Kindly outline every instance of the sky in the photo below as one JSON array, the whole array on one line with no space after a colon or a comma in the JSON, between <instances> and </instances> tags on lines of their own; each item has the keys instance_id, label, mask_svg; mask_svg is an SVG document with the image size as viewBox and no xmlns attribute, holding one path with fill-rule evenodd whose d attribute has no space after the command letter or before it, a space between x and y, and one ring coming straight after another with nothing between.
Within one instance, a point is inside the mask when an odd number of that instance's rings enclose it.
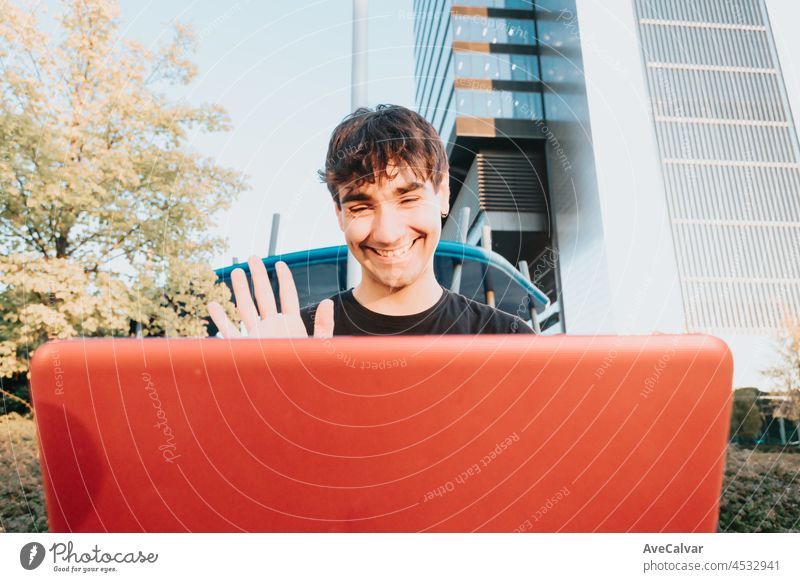
<instances>
[{"instance_id":1,"label":"sky","mask_svg":"<svg viewBox=\"0 0 800 582\"><path fill-rule=\"evenodd\" d=\"M230 210L213 217L214 232L228 239L228 248L219 250L212 263L213 268L229 265L233 257L243 260L250 255L266 256L273 213L282 213L278 252L287 252L344 243L327 190L315 174L322 167L331 131L350 112L351 28L352 0L298 0L291 2L242 0L230 3L207 0L122 0L122 33L151 47L166 40L171 22L190 23L197 34L199 46L194 58L200 72L193 83L180 93L192 103L215 103L224 106L231 118L233 129L229 133L192 136L191 147L248 176L249 189L233 202ZM368 27L368 103L394 103L414 108L412 0L370 0ZM800 115L800 37L793 28L800 19L800 4L795 0L766 0L795 119Z\"/></svg>"},{"instance_id":2,"label":"sky","mask_svg":"<svg viewBox=\"0 0 800 582\"><path fill-rule=\"evenodd\" d=\"M248 176L249 190L241 194L230 210L214 217L215 231L229 239L229 249L220 249L212 264L214 268L230 264L232 257L243 260L250 255L266 256L273 213L282 213L277 252L287 252L344 243L328 190L318 179L315 171L322 168L331 131L350 111L351 31L352 3L348 0L280 2L258 2L247 0L229 4L204 0L145 2L122 1L122 33L149 46L167 39L170 21L191 23L200 44L194 58L200 72L190 87L180 89L192 103L216 103L224 106L231 118L233 130L223 134L193 135L191 147ZM371 0L369 8L368 41L370 45L368 103L393 103L414 108L412 8L411 1Z\"/></svg>"}]
</instances>

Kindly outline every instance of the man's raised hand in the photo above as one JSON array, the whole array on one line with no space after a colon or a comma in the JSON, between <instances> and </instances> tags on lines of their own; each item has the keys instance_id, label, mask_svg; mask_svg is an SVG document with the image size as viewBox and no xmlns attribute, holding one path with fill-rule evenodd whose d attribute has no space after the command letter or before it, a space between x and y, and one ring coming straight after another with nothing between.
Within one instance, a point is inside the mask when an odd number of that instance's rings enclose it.
<instances>
[{"instance_id":1,"label":"man's raised hand","mask_svg":"<svg viewBox=\"0 0 800 582\"><path fill-rule=\"evenodd\" d=\"M304 338L309 337L301 317L298 296L291 272L285 262L280 261L275 264L279 287L279 293L282 312L278 314L273 292L266 269L258 257L252 256L248 259L256 303L254 304L245 273L242 269L235 269L231 274L236 307L248 333L248 337L263 338ZM333 302L328 298L319 303L316 312L313 337L318 338L332 337L334 328L333 313ZM225 338L242 337L238 328L232 323L219 303L209 302L208 307L209 314L217 327Z\"/></svg>"}]
</instances>

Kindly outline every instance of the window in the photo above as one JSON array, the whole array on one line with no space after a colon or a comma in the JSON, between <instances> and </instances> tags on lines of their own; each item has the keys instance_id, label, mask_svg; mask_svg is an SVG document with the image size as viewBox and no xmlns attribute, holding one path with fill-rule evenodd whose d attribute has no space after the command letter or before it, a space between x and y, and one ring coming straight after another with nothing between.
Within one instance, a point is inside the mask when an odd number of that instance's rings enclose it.
<instances>
[{"instance_id":1,"label":"window","mask_svg":"<svg viewBox=\"0 0 800 582\"><path fill-rule=\"evenodd\" d=\"M504 80L535 81L539 80L537 62L534 56L514 54L455 52L456 62L455 71L456 77Z\"/></svg>"},{"instance_id":2,"label":"window","mask_svg":"<svg viewBox=\"0 0 800 582\"><path fill-rule=\"evenodd\" d=\"M453 40L458 41L476 42L494 44L535 44L534 24L533 20L520 19L492 18L478 16L457 14L453 16Z\"/></svg>"},{"instance_id":3,"label":"window","mask_svg":"<svg viewBox=\"0 0 800 582\"><path fill-rule=\"evenodd\" d=\"M531 9L534 5L534 0L454 0L453 4L457 6L474 6L494 8L525 9Z\"/></svg>"},{"instance_id":4,"label":"window","mask_svg":"<svg viewBox=\"0 0 800 582\"><path fill-rule=\"evenodd\" d=\"M489 91L456 90L456 108L459 115L464 116L503 118L524 119L542 119L541 104L539 93L525 92Z\"/></svg>"}]
</instances>

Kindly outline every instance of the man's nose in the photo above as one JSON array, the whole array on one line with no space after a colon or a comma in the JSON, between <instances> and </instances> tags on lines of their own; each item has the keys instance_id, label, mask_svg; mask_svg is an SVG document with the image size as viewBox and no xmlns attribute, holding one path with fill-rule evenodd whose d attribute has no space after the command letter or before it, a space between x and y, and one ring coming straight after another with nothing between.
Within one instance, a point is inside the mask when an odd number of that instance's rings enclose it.
<instances>
[{"instance_id":1,"label":"man's nose","mask_svg":"<svg viewBox=\"0 0 800 582\"><path fill-rule=\"evenodd\" d=\"M390 246L394 243L400 242L404 235L405 229L405 225L402 218L402 213L398 212L394 205L390 203L384 203L378 205L377 209L373 216L372 230L371 237L374 242Z\"/></svg>"}]
</instances>

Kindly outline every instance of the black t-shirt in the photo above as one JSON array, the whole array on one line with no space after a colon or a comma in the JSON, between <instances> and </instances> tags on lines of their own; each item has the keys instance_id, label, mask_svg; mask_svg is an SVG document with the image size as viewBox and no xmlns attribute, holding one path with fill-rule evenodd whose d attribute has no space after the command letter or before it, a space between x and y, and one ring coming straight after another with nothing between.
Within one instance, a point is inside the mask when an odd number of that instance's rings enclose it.
<instances>
[{"instance_id":1,"label":"black t-shirt","mask_svg":"<svg viewBox=\"0 0 800 582\"><path fill-rule=\"evenodd\" d=\"M354 297L352 288L330 297L334 304L334 335L411 335L535 333L527 323L518 317L473 300L442 287L444 292L439 300L431 307L419 313L408 315L387 315L374 312L361 305ZM318 303L301 309L300 313L309 335L313 335L314 317Z\"/></svg>"}]
</instances>

